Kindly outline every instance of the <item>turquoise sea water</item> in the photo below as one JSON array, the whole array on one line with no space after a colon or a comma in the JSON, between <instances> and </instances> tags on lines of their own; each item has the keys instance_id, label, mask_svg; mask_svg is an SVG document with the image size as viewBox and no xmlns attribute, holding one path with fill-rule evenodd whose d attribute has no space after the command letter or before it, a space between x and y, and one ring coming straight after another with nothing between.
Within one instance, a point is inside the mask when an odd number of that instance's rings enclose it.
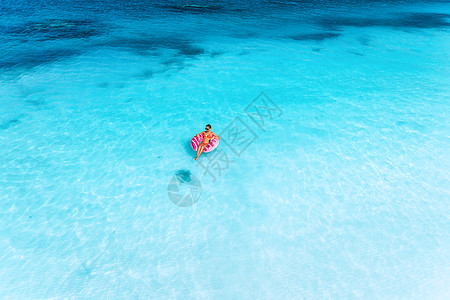
<instances>
[{"instance_id":1,"label":"turquoise sea water","mask_svg":"<svg viewBox=\"0 0 450 300\"><path fill-rule=\"evenodd\" d=\"M411 1L375 2L231 2L84 2L40 2L30 7L27 2L1 3L0 115L0 298L300 299L448 299L450 295L449 121L450 93L450 4L443 2L416 3ZM194 162L195 153L188 142L209 123L222 138L219 148ZM170 187L175 179L180 196L191 191L185 181L196 183L193 205L178 206ZM246 114L262 99L278 109L264 112L264 124L253 114ZM250 139L236 143L236 135L230 131L237 123Z\"/></svg>"}]
</instances>

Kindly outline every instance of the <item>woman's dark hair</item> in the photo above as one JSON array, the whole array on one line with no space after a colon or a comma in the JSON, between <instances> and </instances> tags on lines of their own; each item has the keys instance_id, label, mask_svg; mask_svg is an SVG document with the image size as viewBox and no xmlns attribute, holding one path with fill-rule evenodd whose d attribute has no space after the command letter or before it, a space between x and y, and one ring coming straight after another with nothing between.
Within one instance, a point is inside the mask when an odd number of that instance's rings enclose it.
<instances>
[{"instance_id":1,"label":"woman's dark hair","mask_svg":"<svg viewBox=\"0 0 450 300\"><path fill-rule=\"evenodd\" d=\"M211 129L212 128L210 124L207 124L206 127L209 127Z\"/></svg>"}]
</instances>

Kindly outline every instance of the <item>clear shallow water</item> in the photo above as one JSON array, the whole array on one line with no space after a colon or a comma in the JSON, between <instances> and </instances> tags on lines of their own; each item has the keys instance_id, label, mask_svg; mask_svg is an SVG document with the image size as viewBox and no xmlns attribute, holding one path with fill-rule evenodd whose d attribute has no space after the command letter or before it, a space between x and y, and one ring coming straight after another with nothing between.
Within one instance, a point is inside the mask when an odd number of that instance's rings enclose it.
<instances>
[{"instance_id":1,"label":"clear shallow water","mask_svg":"<svg viewBox=\"0 0 450 300\"><path fill-rule=\"evenodd\" d=\"M445 299L449 297L450 250L449 219L449 93L449 5L444 3L417 4L404 2L351 3L267 3L260 5L221 3L204 7L183 7L184 3L169 4L76 2L69 5L2 6L2 36L0 129L0 295L15 298L111 297L118 298L285 298ZM235 161L214 180L194 161L189 138L211 122L214 131L220 134L235 117L241 117L258 137L238 158L226 144L225 132L220 149ZM192 207L179 207L170 201L167 190L170 181L179 170L188 170L202 182L201 198ZM246 107L262 91L282 110L282 115L267 121L264 132L243 113ZM214 156L202 156L200 161L206 163Z\"/></svg>"}]
</instances>

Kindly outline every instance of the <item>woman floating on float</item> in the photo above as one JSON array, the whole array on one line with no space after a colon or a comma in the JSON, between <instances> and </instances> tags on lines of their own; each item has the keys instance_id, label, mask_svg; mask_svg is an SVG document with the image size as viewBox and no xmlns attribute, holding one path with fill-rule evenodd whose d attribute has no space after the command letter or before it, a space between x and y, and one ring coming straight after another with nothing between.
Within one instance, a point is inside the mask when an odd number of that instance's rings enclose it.
<instances>
[{"instance_id":1,"label":"woman floating on float","mask_svg":"<svg viewBox=\"0 0 450 300\"><path fill-rule=\"evenodd\" d=\"M209 125L206 125L205 131L202 132L193 137L191 141L191 145L194 150L197 151L197 155L195 159L193 160L197 160L200 155L204 152L206 152L204 153L210 152L215 149L218 145L219 143L220 137L215 134L215 133L211 131L211 125L207 124Z\"/></svg>"}]
</instances>

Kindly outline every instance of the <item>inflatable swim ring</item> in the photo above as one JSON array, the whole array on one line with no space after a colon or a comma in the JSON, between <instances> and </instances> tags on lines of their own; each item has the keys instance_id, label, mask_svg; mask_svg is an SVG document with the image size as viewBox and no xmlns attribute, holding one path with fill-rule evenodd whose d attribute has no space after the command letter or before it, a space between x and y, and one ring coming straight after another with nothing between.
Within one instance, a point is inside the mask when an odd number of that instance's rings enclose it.
<instances>
[{"instance_id":1,"label":"inflatable swim ring","mask_svg":"<svg viewBox=\"0 0 450 300\"><path fill-rule=\"evenodd\" d=\"M204 148L203 152L206 153L213 151L218 146L219 142L219 140L215 138L213 138L208 145ZM201 136L194 136L191 141L191 146L194 151L197 151L198 147L201 143L203 139L203 137Z\"/></svg>"}]
</instances>

